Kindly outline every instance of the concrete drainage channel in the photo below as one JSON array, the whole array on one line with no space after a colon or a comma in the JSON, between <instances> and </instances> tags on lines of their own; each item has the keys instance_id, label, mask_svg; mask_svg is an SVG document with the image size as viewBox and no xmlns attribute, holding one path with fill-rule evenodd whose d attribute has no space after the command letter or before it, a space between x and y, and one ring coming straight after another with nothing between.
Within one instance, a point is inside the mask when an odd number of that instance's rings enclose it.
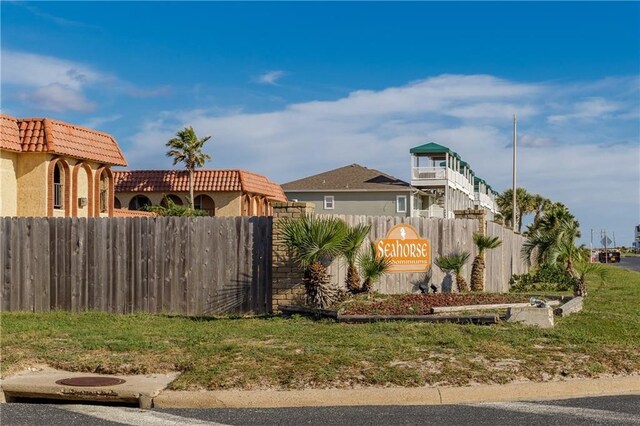
<instances>
[{"instance_id":1,"label":"concrete drainage channel","mask_svg":"<svg viewBox=\"0 0 640 426\"><path fill-rule=\"evenodd\" d=\"M152 408L153 401L180 373L125 376L116 377L105 375L88 375L84 373L71 373L48 368L31 369L1 381L1 387L6 403L31 400L45 400L71 402L80 402L125 405L136 405L140 408L147 409Z\"/></svg>"}]
</instances>

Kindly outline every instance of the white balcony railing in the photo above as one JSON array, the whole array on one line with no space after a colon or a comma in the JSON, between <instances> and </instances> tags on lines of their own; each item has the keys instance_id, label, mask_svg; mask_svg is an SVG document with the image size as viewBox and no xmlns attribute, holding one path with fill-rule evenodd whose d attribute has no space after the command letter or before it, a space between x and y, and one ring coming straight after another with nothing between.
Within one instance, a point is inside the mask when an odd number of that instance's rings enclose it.
<instances>
[{"instance_id":1,"label":"white balcony railing","mask_svg":"<svg viewBox=\"0 0 640 426\"><path fill-rule=\"evenodd\" d=\"M424 179L428 180L437 179L446 179L446 167L414 167L412 171L412 179L416 180L420 180Z\"/></svg>"},{"instance_id":2,"label":"white balcony railing","mask_svg":"<svg viewBox=\"0 0 640 426\"><path fill-rule=\"evenodd\" d=\"M437 205L431 205L428 209L424 210L414 210L412 215L413 217L436 218L445 218L445 210L441 207Z\"/></svg>"}]
</instances>

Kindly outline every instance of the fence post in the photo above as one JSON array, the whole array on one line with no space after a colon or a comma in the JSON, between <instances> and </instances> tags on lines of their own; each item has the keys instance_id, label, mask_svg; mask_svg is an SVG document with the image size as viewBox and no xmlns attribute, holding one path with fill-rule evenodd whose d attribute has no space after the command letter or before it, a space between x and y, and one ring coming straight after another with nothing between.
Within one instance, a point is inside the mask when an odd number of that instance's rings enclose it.
<instances>
[{"instance_id":1,"label":"fence post","mask_svg":"<svg viewBox=\"0 0 640 426\"><path fill-rule=\"evenodd\" d=\"M279 223L285 218L298 218L314 212L315 206L313 203L298 202L282 202L273 204L272 241L273 241L272 258L272 310L277 311L279 305L291 303L299 299L304 293L304 289L302 284L303 274L302 270L293 262L283 242L279 227Z\"/></svg>"},{"instance_id":2,"label":"fence post","mask_svg":"<svg viewBox=\"0 0 640 426\"><path fill-rule=\"evenodd\" d=\"M455 219L474 219L478 221L479 227L479 233L483 235L487 235L487 227L486 214L484 209L466 209L464 210L458 210L454 211Z\"/></svg>"}]
</instances>

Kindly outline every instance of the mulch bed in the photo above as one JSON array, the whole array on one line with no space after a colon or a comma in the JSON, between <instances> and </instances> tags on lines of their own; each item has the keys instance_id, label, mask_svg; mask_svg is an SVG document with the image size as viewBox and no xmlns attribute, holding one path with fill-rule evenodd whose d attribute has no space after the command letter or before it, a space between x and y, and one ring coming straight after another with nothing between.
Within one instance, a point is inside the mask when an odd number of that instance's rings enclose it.
<instances>
[{"instance_id":1,"label":"mulch bed","mask_svg":"<svg viewBox=\"0 0 640 426\"><path fill-rule=\"evenodd\" d=\"M471 293L437 293L434 294L369 295L361 296L344 302L339 308L340 314L345 315L430 315L433 307L496 304L529 302L529 298L523 295L515 294Z\"/></svg>"}]
</instances>

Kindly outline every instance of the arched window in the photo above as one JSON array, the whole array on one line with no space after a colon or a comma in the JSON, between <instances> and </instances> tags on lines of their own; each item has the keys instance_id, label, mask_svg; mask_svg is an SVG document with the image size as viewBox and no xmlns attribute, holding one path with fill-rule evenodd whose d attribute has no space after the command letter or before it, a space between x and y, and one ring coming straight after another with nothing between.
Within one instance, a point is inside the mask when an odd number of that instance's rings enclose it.
<instances>
[{"instance_id":1,"label":"arched window","mask_svg":"<svg viewBox=\"0 0 640 426\"><path fill-rule=\"evenodd\" d=\"M209 216L215 216L215 204L214 200L210 197L206 195L199 195L194 198L194 208L198 210L203 210L207 212Z\"/></svg>"},{"instance_id":2,"label":"arched window","mask_svg":"<svg viewBox=\"0 0 640 426\"><path fill-rule=\"evenodd\" d=\"M56 163L54 167L53 180L53 209L63 209L64 207L63 201L64 197L64 171L60 163Z\"/></svg>"},{"instance_id":3,"label":"arched window","mask_svg":"<svg viewBox=\"0 0 640 426\"><path fill-rule=\"evenodd\" d=\"M142 210L147 206L152 204L149 198L143 195L136 195L136 196L132 198L129 204L129 210Z\"/></svg>"},{"instance_id":4,"label":"arched window","mask_svg":"<svg viewBox=\"0 0 640 426\"><path fill-rule=\"evenodd\" d=\"M118 209L122 209L120 200L116 197L114 197L114 208Z\"/></svg>"},{"instance_id":5,"label":"arched window","mask_svg":"<svg viewBox=\"0 0 640 426\"><path fill-rule=\"evenodd\" d=\"M176 205L180 206L184 205L182 199L178 196L173 194L169 194L164 196L161 202L161 206L167 208L168 204L167 200L171 200Z\"/></svg>"},{"instance_id":6,"label":"arched window","mask_svg":"<svg viewBox=\"0 0 640 426\"><path fill-rule=\"evenodd\" d=\"M103 170L100 176L99 185L99 207L100 213L107 213L109 208L109 178L106 170Z\"/></svg>"}]
</instances>

